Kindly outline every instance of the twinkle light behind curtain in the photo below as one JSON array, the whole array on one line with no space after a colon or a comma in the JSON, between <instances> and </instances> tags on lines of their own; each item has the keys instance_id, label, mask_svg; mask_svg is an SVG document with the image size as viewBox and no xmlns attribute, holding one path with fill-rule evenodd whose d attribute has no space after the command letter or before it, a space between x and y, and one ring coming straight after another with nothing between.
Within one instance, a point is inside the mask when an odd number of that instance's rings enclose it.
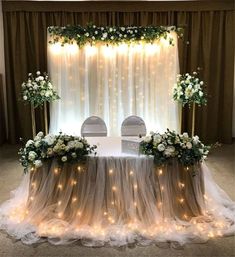
<instances>
[{"instance_id":1,"label":"twinkle light behind curtain","mask_svg":"<svg viewBox=\"0 0 235 257\"><path fill-rule=\"evenodd\" d=\"M55 44L48 44L48 69L53 83L62 99L51 104L51 113L50 132L57 133L60 131L71 134L80 134L80 129L83 122L89 116L94 115L103 118L106 123L109 136L116 136L120 135L122 122L128 115L137 115L143 118L146 124L148 131L153 130L157 130L161 132L168 128L179 131L179 110L178 106L172 99L172 89L176 80L176 76L179 71L177 36L173 31L172 36L174 39L174 46L171 46L167 40L163 39L153 44L137 44L129 46L125 43L118 46L112 45L101 44L94 46L87 45L80 48L74 44L61 47L59 43Z\"/></svg>"}]
</instances>

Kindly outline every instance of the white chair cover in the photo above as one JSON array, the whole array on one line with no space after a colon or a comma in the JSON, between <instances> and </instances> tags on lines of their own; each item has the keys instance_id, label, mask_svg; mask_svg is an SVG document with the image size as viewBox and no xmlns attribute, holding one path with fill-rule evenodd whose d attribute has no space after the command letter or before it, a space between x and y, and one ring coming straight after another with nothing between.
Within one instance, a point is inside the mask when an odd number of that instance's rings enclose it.
<instances>
[{"instance_id":1,"label":"white chair cover","mask_svg":"<svg viewBox=\"0 0 235 257\"><path fill-rule=\"evenodd\" d=\"M133 115L128 117L123 121L121 128L121 135L124 136L145 136L146 134L146 127L145 123L143 119L137 116Z\"/></svg>"},{"instance_id":2,"label":"white chair cover","mask_svg":"<svg viewBox=\"0 0 235 257\"><path fill-rule=\"evenodd\" d=\"M94 116L90 116L92 117L87 118L82 125L81 130L81 135L84 137L103 137L107 136L107 128L105 123L100 117Z\"/></svg>"}]
</instances>

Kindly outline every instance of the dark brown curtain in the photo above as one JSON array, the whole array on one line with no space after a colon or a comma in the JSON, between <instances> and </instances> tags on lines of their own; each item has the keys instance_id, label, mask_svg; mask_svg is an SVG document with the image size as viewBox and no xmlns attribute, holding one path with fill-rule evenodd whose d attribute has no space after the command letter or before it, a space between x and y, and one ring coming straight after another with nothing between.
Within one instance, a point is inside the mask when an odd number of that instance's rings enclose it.
<instances>
[{"instance_id":1,"label":"dark brown curtain","mask_svg":"<svg viewBox=\"0 0 235 257\"><path fill-rule=\"evenodd\" d=\"M2 143L6 142L6 132L5 119L5 115L4 100L3 85L3 81L2 74L0 74L0 144L4 144Z\"/></svg>"},{"instance_id":2,"label":"dark brown curtain","mask_svg":"<svg viewBox=\"0 0 235 257\"><path fill-rule=\"evenodd\" d=\"M230 143L232 139L232 112L233 90L234 60L234 11L230 8L217 8L220 10L186 10L178 11L172 10L134 11L126 12L114 10L109 11L107 4L107 11L100 10L98 11L87 9L87 11L77 9L76 12L71 5L71 11L59 11L48 10L45 6L38 11L34 10L25 10L21 8L12 11L9 5L3 3L6 70L7 94L8 109L9 115L8 119L9 125L9 141L14 144L21 137L27 139L31 137L31 123L29 106L25 105L19 100L19 96L22 82L26 77L28 72L33 72L37 70L47 71L47 27L53 25L63 26L69 24L77 24L84 25L88 22L92 22L98 25L173 25L185 27L185 40L179 42L179 48L180 66L181 72L192 72L198 67L202 67L201 74L201 78L207 83L208 101L208 106L197 108L196 113L196 132L201 138L207 142L214 142L218 141L226 143ZM185 108L183 118L183 130L190 132L191 124L189 110ZM39 109L37 112L37 130L43 129L43 120L42 113ZM150 2L144 2L149 7ZM189 40L189 44L185 43Z\"/></svg>"}]
</instances>

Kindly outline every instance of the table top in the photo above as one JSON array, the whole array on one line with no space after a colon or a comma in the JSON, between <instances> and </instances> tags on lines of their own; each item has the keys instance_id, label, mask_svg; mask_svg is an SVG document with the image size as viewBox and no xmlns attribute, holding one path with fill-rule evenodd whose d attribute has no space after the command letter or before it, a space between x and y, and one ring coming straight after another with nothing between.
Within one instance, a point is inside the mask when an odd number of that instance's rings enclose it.
<instances>
[{"instance_id":1,"label":"table top","mask_svg":"<svg viewBox=\"0 0 235 257\"><path fill-rule=\"evenodd\" d=\"M92 145L97 145L97 156L112 157L129 157L127 156L133 157L142 158L146 155L140 155L127 153L123 153L122 150L122 140L130 140L134 142L138 142L141 140L137 137L86 137L87 142Z\"/></svg>"}]
</instances>

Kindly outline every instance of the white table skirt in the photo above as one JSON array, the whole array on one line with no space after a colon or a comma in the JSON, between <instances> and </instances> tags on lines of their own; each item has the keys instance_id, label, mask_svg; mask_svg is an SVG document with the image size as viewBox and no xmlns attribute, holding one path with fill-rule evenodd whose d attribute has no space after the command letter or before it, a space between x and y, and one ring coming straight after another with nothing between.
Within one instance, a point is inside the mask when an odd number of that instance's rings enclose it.
<instances>
[{"instance_id":1,"label":"white table skirt","mask_svg":"<svg viewBox=\"0 0 235 257\"><path fill-rule=\"evenodd\" d=\"M234 233L235 211L235 204L228 197L214 182L205 164L196 165L187 169L181 166L176 160L163 167L158 168L154 166L153 158L144 156L125 155L120 152L120 138L101 138L99 142L99 149L98 156L89 156L86 163L61 164L54 160L48 161L40 168L25 175L20 187L14 191L11 199L0 206L0 228L5 230L12 236L21 240L25 243L30 244L47 240L54 244L65 244L79 240L83 244L89 246L107 245L120 246L136 243L143 245L162 242L172 242L174 246L188 242L204 242L211 237L225 235ZM97 144L97 138L89 138L88 142Z\"/></svg>"}]
</instances>

